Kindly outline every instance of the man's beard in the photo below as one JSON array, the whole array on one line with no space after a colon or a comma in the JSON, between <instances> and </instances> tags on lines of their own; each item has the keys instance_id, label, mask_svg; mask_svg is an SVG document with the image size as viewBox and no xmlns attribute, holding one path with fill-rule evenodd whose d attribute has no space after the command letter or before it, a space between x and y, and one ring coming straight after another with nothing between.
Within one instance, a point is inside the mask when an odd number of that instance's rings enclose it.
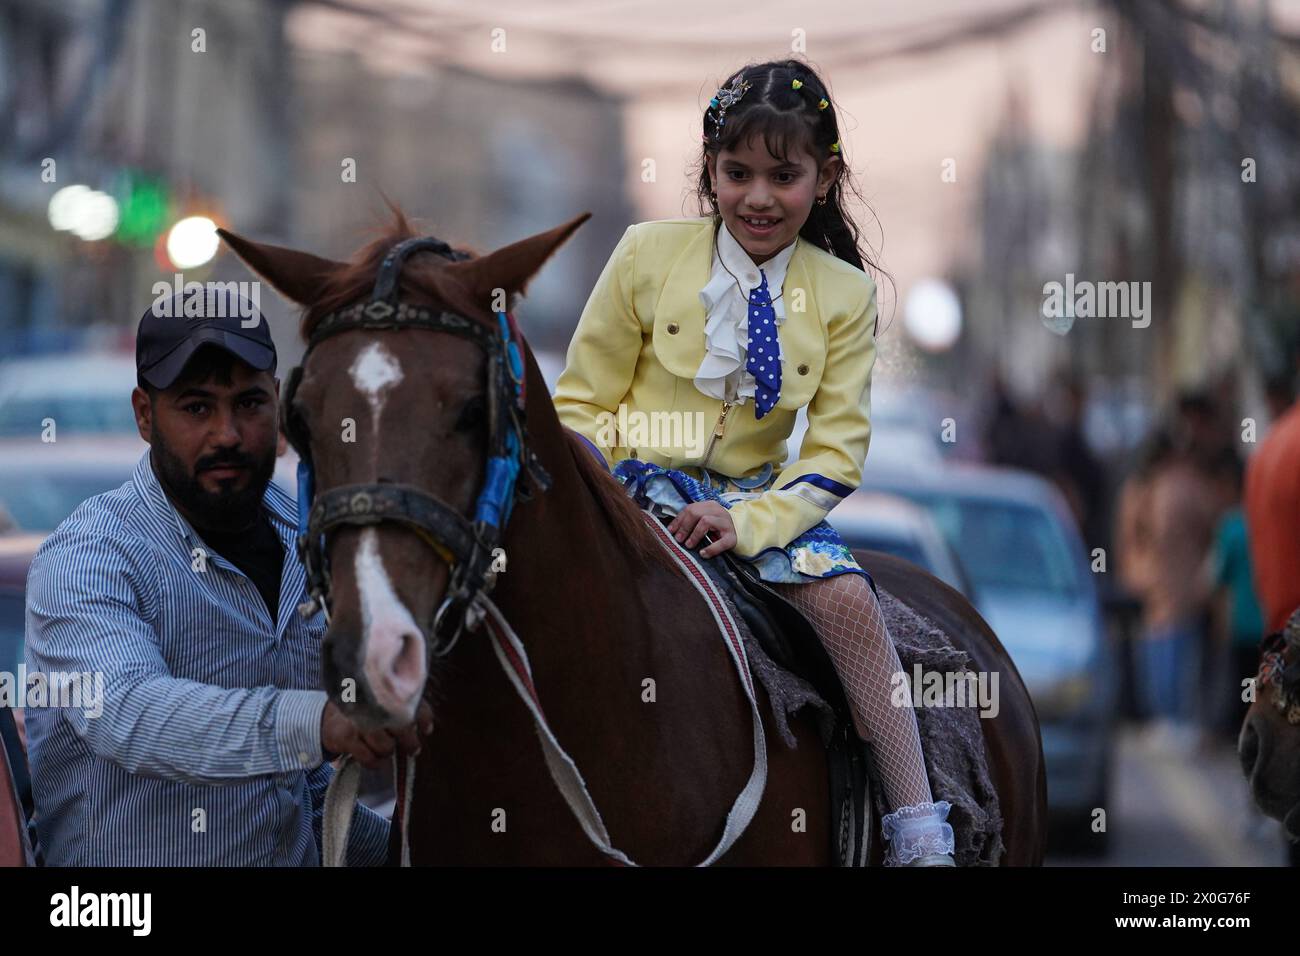
<instances>
[{"instance_id":1,"label":"man's beard","mask_svg":"<svg viewBox=\"0 0 1300 956\"><path fill-rule=\"evenodd\" d=\"M238 530L252 524L274 470L276 452L273 445L260 461L242 453L227 453L200 458L195 464L196 473L219 464L249 468L247 483L244 488L210 492L200 483L199 474L190 472L182 461L173 454L156 428L151 437L153 461L160 480L169 495L193 516L198 526L209 529Z\"/></svg>"}]
</instances>

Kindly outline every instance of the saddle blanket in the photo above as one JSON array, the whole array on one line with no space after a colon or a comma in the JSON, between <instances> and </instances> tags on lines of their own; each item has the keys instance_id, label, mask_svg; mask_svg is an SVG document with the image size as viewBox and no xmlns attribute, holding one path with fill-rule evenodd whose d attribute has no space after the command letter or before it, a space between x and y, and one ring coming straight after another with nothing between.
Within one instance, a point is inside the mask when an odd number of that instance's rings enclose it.
<instances>
[{"instance_id":1,"label":"saddle blanket","mask_svg":"<svg viewBox=\"0 0 1300 956\"><path fill-rule=\"evenodd\" d=\"M955 861L958 866L998 866L1004 851L999 797L990 777L978 707L921 706L915 710L934 801L947 800L952 806L948 819L955 833ZM918 664L924 672L960 673L969 669L970 656L956 647L938 626L903 603L883 588L878 588L882 612L906 674L912 674ZM771 662L739 614L734 614L744 636L751 670L762 686L767 690L775 723L785 746L793 747L797 744L787 719L807 705L814 709L824 741L830 737L834 719L832 709L808 682ZM880 816L895 808L884 805L884 791L873 764L873 796Z\"/></svg>"}]
</instances>

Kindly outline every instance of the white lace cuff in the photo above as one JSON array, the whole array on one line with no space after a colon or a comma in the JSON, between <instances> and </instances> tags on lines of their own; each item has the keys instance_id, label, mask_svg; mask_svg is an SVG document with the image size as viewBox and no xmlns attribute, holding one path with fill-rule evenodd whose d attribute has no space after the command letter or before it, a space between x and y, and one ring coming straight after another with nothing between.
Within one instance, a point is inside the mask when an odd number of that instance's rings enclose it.
<instances>
[{"instance_id":1,"label":"white lace cuff","mask_svg":"<svg viewBox=\"0 0 1300 956\"><path fill-rule=\"evenodd\" d=\"M953 827L945 821L952 806L947 800L934 803L924 803L910 807L903 807L883 817L881 822L884 839L890 844L891 853L887 856L887 864L898 866L906 865L916 858L930 854L953 854L955 846Z\"/></svg>"}]
</instances>

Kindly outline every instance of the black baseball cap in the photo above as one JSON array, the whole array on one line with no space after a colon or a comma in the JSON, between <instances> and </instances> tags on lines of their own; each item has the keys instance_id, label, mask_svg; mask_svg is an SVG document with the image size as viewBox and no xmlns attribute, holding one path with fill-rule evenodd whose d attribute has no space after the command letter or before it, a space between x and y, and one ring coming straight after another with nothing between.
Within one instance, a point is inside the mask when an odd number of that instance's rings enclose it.
<instances>
[{"instance_id":1,"label":"black baseball cap","mask_svg":"<svg viewBox=\"0 0 1300 956\"><path fill-rule=\"evenodd\" d=\"M223 349L259 371L275 370L277 355L267 322L253 302L238 293L232 284L214 283L198 288L194 287L166 299L156 299L139 323L136 344L137 373L150 385L161 390L169 388L177 379L190 359L201 346L210 344Z\"/></svg>"}]
</instances>

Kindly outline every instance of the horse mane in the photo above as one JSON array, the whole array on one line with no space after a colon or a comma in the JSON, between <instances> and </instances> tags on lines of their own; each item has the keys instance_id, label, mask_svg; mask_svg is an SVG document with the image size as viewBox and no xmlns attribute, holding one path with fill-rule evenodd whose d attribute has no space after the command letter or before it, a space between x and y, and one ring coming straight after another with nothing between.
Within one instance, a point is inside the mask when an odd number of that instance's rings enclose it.
<instances>
[{"instance_id":1,"label":"horse mane","mask_svg":"<svg viewBox=\"0 0 1300 956\"><path fill-rule=\"evenodd\" d=\"M307 342L322 317L367 297L372 293L381 263L392 247L403 240L420 235L399 207L389 201L392 219L377 229L374 238L353 256L343 269L335 271L324 281L320 296L304 311L300 324L300 335ZM418 291L441 301L446 308L459 305L457 291L439 279L439 269L424 266L420 259L421 254L415 254L402 271L399 280L401 290ZM458 251L473 252L465 247L456 247Z\"/></svg>"},{"instance_id":2,"label":"horse mane","mask_svg":"<svg viewBox=\"0 0 1300 956\"><path fill-rule=\"evenodd\" d=\"M583 483L611 524L613 535L646 565L658 565L676 574L682 573L662 544L647 526L641 510L620 484L595 459L591 451L576 432L564 429L570 452Z\"/></svg>"}]
</instances>

